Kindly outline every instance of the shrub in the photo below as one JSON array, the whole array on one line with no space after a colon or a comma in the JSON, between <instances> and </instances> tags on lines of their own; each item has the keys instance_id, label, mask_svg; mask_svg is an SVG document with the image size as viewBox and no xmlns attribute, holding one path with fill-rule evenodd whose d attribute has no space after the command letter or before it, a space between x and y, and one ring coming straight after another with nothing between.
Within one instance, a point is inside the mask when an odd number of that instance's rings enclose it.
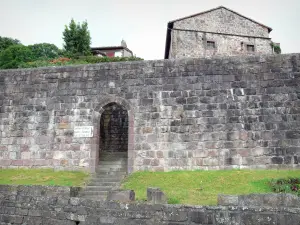
<instances>
[{"instance_id":1,"label":"shrub","mask_svg":"<svg viewBox=\"0 0 300 225\"><path fill-rule=\"evenodd\" d=\"M105 62L113 62L130 61L139 61L144 59L137 57L113 57L111 58L107 57L89 56L85 56L83 57L79 57L78 59L86 62L87 63L92 63L90 64Z\"/></svg>"},{"instance_id":2,"label":"shrub","mask_svg":"<svg viewBox=\"0 0 300 225\"><path fill-rule=\"evenodd\" d=\"M32 50L34 58L36 60L50 59L54 59L61 56L62 54L62 50L61 50L56 46L54 44L44 43L41 43L37 44L27 46Z\"/></svg>"},{"instance_id":3,"label":"shrub","mask_svg":"<svg viewBox=\"0 0 300 225\"><path fill-rule=\"evenodd\" d=\"M270 44L272 48L273 48L275 53L277 54L281 54L281 49L279 45L273 42L270 43L272 44Z\"/></svg>"},{"instance_id":4,"label":"shrub","mask_svg":"<svg viewBox=\"0 0 300 225\"><path fill-rule=\"evenodd\" d=\"M3 51L9 47L13 45L21 45L21 42L19 40L7 37L4 37L0 36L0 52Z\"/></svg>"},{"instance_id":5,"label":"shrub","mask_svg":"<svg viewBox=\"0 0 300 225\"><path fill-rule=\"evenodd\" d=\"M19 45L12 45L0 53L0 68L3 69L18 68L22 68L24 63L26 63L32 61L34 57L33 54L33 53L27 46Z\"/></svg>"},{"instance_id":6,"label":"shrub","mask_svg":"<svg viewBox=\"0 0 300 225\"><path fill-rule=\"evenodd\" d=\"M284 179L272 179L269 183L273 192L278 193L293 193L298 195L299 197L300 195L300 178L288 178Z\"/></svg>"},{"instance_id":7,"label":"shrub","mask_svg":"<svg viewBox=\"0 0 300 225\"><path fill-rule=\"evenodd\" d=\"M92 64L106 62L110 62L131 61L136 61L143 60L143 59L136 57L116 57L112 58L104 57L90 56L87 56L83 57L78 57L77 59L64 57L48 60L40 60L32 61L20 64L18 68L34 68L39 67L54 66L73 65L88 64Z\"/></svg>"}]
</instances>

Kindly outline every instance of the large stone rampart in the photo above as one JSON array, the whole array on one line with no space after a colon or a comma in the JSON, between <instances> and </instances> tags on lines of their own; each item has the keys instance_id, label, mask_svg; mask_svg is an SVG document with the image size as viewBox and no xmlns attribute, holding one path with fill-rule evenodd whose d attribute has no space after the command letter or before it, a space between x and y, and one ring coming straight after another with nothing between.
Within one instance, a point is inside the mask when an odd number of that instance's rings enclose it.
<instances>
[{"instance_id":1,"label":"large stone rampart","mask_svg":"<svg viewBox=\"0 0 300 225\"><path fill-rule=\"evenodd\" d=\"M288 54L290 55L216 58L210 59L189 59L112 63L78 66L14 70L0 70L0 167L52 167L58 169L85 169L94 171L99 159L100 118L105 105L116 102L128 111L128 158L129 172L140 170L167 171L176 169L217 169L240 168L291 168L298 167L300 159L300 54ZM75 137L74 132L75 126L93 126L92 137Z\"/></svg>"}]
</instances>

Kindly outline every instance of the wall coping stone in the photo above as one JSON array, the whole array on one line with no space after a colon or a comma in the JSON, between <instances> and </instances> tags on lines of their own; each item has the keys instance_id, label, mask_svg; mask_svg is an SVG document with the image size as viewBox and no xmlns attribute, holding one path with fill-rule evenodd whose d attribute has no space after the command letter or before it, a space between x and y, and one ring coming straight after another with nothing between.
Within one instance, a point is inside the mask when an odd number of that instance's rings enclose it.
<instances>
[{"instance_id":1,"label":"wall coping stone","mask_svg":"<svg viewBox=\"0 0 300 225\"><path fill-rule=\"evenodd\" d=\"M249 206L255 206L278 207L288 207L295 208L300 206L300 198L297 196L293 194L287 193L269 193L265 194L260 194L238 195L227 195L219 194L218 197L218 205L227 206L242 206L240 207Z\"/></svg>"},{"instance_id":2,"label":"wall coping stone","mask_svg":"<svg viewBox=\"0 0 300 225\"><path fill-rule=\"evenodd\" d=\"M59 186L53 186L33 185L0 185L0 194L10 193L13 194L24 196L28 195L33 196L55 197L59 196L70 197L77 197L82 188L83 187L79 187Z\"/></svg>"},{"instance_id":3,"label":"wall coping stone","mask_svg":"<svg viewBox=\"0 0 300 225\"><path fill-rule=\"evenodd\" d=\"M237 64L238 62L242 63L246 61L249 62L263 62L270 61L275 58L278 59L289 58L293 56L300 57L300 53L291 53L287 54L274 55L270 54L249 55L233 56L213 56L209 58L201 57L203 58L187 58L171 59L151 60L133 61L113 62L109 62L93 64L74 65L46 67L30 68L10 69L0 70L0 75L15 72L19 72L24 75L33 72L39 72L51 74L52 73L62 72L66 72L88 70L94 70L115 68L126 68L127 65L142 66L146 65L153 66L160 66L162 67L175 64L198 64L205 63L203 64L218 63L225 63L221 61L225 61L227 63L233 63Z\"/></svg>"}]
</instances>

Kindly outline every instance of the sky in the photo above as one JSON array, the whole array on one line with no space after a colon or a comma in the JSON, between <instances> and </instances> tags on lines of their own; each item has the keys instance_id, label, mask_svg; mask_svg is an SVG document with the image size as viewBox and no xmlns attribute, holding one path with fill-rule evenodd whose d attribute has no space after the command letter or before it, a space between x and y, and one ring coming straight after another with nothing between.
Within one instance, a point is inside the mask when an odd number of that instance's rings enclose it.
<instances>
[{"instance_id":1,"label":"sky","mask_svg":"<svg viewBox=\"0 0 300 225\"><path fill-rule=\"evenodd\" d=\"M92 47L107 46L119 46L123 38L126 42L128 47L137 56L148 60L155 59L163 59L165 44L167 24L169 21L214 8L222 5L272 28L273 30L270 35L274 42L279 42L283 53L300 53L300 0L205 0L104 0L0 0L0 36L11 37L19 40L26 45L38 43L51 43L61 48L63 47L62 33L65 25L69 24L72 18L77 22L87 21L92 40Z\"/></svg>"}]
</instances>

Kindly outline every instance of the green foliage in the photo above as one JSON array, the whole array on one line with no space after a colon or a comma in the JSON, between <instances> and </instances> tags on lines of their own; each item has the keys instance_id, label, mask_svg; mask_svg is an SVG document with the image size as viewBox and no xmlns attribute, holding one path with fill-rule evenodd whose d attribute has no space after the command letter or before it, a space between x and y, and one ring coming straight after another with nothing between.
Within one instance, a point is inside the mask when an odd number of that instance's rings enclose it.
<instances>
[{"instance_id":1,"label":"green foliage","mask_svg":"<svg viewBox=\"0 0 300 225\"><path fill-rule=\"evenodd\" d=\"M106 62L114 62L131 61L139 61L144 59L137 57L113 57L111 58L107 57L89 56L85 56L83 57L79 57L78 59L88 63L90 64Z\"/></svg>"},{"instance_id":2,"label":"green foliage","mask_svg":"<svg viewBox=\"0 0 300 225\"><path fill-rule=\"evenodd\" d=\"M47 185L70 186L82 186L86 183L88 178L89 178L89 174L81 171L55 171L52 169L0 169L0 184L19 185Z\"/></svg>"},{"instance_id":3,"label":"green foliage","mask_svg":"<svg viewBox=\"0 0 300 225\"><path fill-rule=\"evenodd\" d=\"M3 69L18 68L22 68L24 63L26 63L32 61L34 58L33 52L27 46L19 45L11 45L11 46L4 50L5 51L0 52L0 68Z\"/></svg>"},{"instance_id":4,"label":"green foliage","mask_svg":"<svg viewBox=\"0 0 300 225\"><path fill-rule=\"evenodd\" d=\"M269 183L270 186L274 193L293 193L298 195L299 197L300 195L300 178L282 178L278 179L272 179Z\"/></svg>"},{"instance_id":5,"label":"green foliage","mask_svg":"<svg viewBox=\"0 0 300 225\"><path fill-rule=\"evenodd\" d=\"M279 45L273 42L270 43L272 44L270 44L272 48L273 48L275 53L280 54L281 54L281 49Z\"/></svg>"},{"instance_id":6,"label":"green foliage","mask_svg":"<svg viewBox=\"0 0 300 225\"><path fill-rule=\"evenodd\" d=\"M36 60L49 59L53 59L62 56L62 52L58 47L53 44L45 43L41 43L37 44L31 45L28 46L31 51L33 52L34 58Z\"/></svg>"},{"instance_id":7,"label":"green foliage","mask_svg":"<svg viewBox=\"0 0 300 225\"><path fill-rule=\"evenodd\" d=\"M65 43L64 45L65 55L69 57L90 55L91 53L90 48L91 40L90 33L88 29L88 25L86 21L81 24L80 23L76 24L74 20L72 19L68 27L66 24L63 34L63 39Z\"/></svg>"},{"instance_id":8,"label":"green foliage","mask_svg":"<svg viewBox=\"0 0 300 225\"><path fill-rule=\"evenodd\" d=\"M132 61L138 61L143 60L143 59L136 57L116 57L112 58L104 57L91 56L88 56L84 57L80 57L76 59L66 58L58 58L51 60L38 60L30 62L24 63L20 66L23 68L34 68L38 67L57 66L71 65L90 64L107 62L111 62Z\"/></svg>"},{"instance_id":9,"label":"green foliage","mask_svg":"<svg viewBox=\"0 0 300 225\"><path fill-rule=\"evenodd\" d=\"M134 190L137 199L142 200L147 199L146 193L147 187L159 187L166 195L169 203L178 204L215 205L217 202L217 198L218 194L225 194L234 195L256 193L271 193L272 189L269 185L269 180L284 177L300 177L300 170L226 170L224 171L220 170L218 171L183 171L161 172L137 172L130 175L122 184L122 189Z\"/></svg>"},{"instance_id":10,"label":"green foliage","mask_svg":"<svg viewBox=\"0 0 300 225\"><path fill-rule=\"evenodd\" d=\"M180 200L174 197L170 197L172 198L168 198L167 202L169 203L167 204L180 204Z\"/></svg>"},{"instance_id":11,"label":"green foliage","mask_svg":"<svg viewBox=\"0 0 300 225\"><path fill-rule=\"evenodd\" d=\"M19 45L22 43L19 40L10 38L8 37L1 37L0 35L0 52L1 52L9 47L13 45Z\"/></svg>"}]
</instances>

